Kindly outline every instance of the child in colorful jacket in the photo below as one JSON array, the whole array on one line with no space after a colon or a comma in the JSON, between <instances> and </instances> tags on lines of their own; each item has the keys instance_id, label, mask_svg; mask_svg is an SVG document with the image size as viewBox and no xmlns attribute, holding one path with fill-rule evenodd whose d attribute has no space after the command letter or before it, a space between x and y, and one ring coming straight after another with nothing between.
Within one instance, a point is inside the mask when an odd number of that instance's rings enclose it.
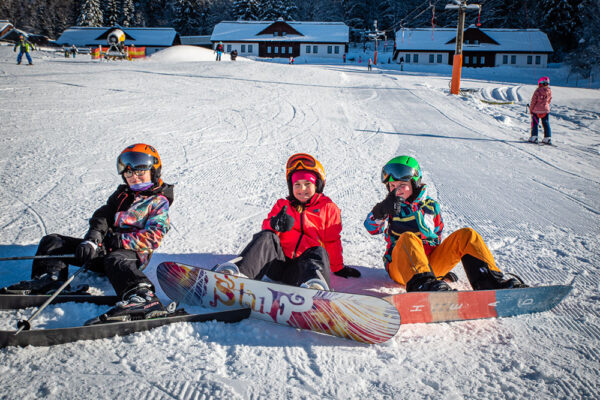
<instances>
[{"instance_id":1,"label":"child in colorful jacket","mask_svg":"<svg viewBox=\"0 0 600 400\"><path fill-rule=\"evenodd\" d=\"M472 228L463 228L452 233L442 241L442 233L444 226L439 205L436 201L427 195L427 186L421 182L422 174L419 164L414 158L407 156L399 156L391 160L383 167L381 179L388 190L388 196L375 206L364 222L367 231L373 235L384 233L387 245L384 261L385 268L392 280L406 286L406 291L433 291L452 290L443 278L449 279L451 270L461 261L471 285L475 290L526 287L520 278L516 277L507 279L498 268L491 253L480 235Z\"/></svg>"},{"instance_id":2,"label":"child in colorful jacket","mask_svg":"<svg viewBox=\"0 0 600 400\"><path fill-rule=\"evenodd\" d=\"M533 143L538 143L538 127L540 120L541 120L544 131L544 136L542 143L547 144L551 144L551 131L549 121L550 104L552 99L552 92L549 86L550 79L546 75L538 80L538 86L533 95L529 106L532 118L531 125L531 136L528 140Z\"/></svg>"},{"instance_id":3,"label":"child in colorful jacket","mask_svg":"<svg viewBox=\"0 0 600 400\"><path fill-rule=\"evenodd\" d=\"M154 293L154 286L142 271L147 265L153 252L157 249L169 229L169 207L173 200L173 186L164 183L161 178L162 163L154 147L144 144L135 144L124 149L117 159L117 170L126 184L119 186L103 206L96 210L89 221L89 230L83 239L54 234L44 236L39 243L37 255L75 254L74 258L36 259L32 267L32 280L22 282L3 289L4 293L47 294L59 288L68 278L68 265L85 266L90 270L105 274L117 293L123 300L106 313L88 323L113 320L142 319L165 315L166 311Z\"/></svg>"},{"instance_id":4,"label":"child in colorful jacket","mask_svg":"<svg viewBox=\"0 0 600 400\"><path fill-rule=\"evenodd\" d=\"M29 65L32 65L32 59L29 53L30 49L33 51L34 47L32 43L25 39L23 35L19 35L19 41L15 43L13 50L15 53L18 47L19 53L17 57L17 64L20 65L22 60L23 55L25 55L28 61Z\"/></svg>"},{"instance_id":5,"label":"child in colorful jacket","mask_svg":"<svg viewBox=\"0 0 600 400\"><path fill-rule=\"evenodd\" d=\"M333 201L322 193L325 185L325 173L320 162L310 155L302 153L291 156L286 165L286 177L289 193L287 198L278 200L262 224L262 231L257 233L241 253L242 260L234 264L226 263L217 267L216 271L237 274L241 273L250 278L260 279L265 275L270 279L292 285L328 290L330 283L330 271L344 278L361 276L359 271L343 264L342 246L340 234L342 227L340 210Z\"/></svg>"}]
</instances>

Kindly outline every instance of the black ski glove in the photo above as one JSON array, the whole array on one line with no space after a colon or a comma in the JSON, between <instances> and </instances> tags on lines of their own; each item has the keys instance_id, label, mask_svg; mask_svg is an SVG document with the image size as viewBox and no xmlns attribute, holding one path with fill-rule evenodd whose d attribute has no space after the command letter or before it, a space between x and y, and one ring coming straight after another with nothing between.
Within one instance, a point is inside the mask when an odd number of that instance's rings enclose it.
<instances>
[{"instance_id":1,"label":"black ski glove","mask_svg":"<svg viewBox=\"0 0 600 400\"><path fill-rule=\"evenodd\" d=\"M383 201L377 204L373 207L372 212L374 218L380 220L385 218L389 215L392 215L399 211L402 203L404 202L404 199L396 196L396 190L392 190Z\"/></svg>"},{"instance_id":2,"label":"black ski glove","mask_svg":"<svg viewBox=\"0 0 600 400\"><path fill-rule=\"evenodd\" d=\"M104 247L107 251L114 251L123 248L122 242L119 234L117 233L109 233L105 238L104 243L103 241Z\"/></svg>"},{"instance_id":3,"label":"black ski glove","mask_svg":"<svg viewBox=\"0 0 600 400\"><path fill-rule=\"evenodd\" d=\"M360 271L354 268L346 266L345 266L340 270L333 273L336 275L345 278L353 277L354 278L359 278L361 275Z\"/></svg>"},{"instance_id":4,"label":"black ski glove","mask_svg":"<svg viewBox=\"0 0 600 400\"><path fill-rule=\"evenodd\" d=\"M96 257L97 253L98 245L95 241L91 240L85 240L76 247L75 252L75 256L77 261L82 265L87 263Z\"/></svg>"},{"instance_id":5,"label":"black ski glove","mask_svg":"<svg viewBox=\"0 0 600 400\"><path fill-rule=\"evenodd\" d=\"M286 232L291 230L294 224L295 220L293 217L286 213L288 205L285 205L276 216L271 217L270 221L270 225L272 229L278 232Z\"/></svg>"}]
</instances>

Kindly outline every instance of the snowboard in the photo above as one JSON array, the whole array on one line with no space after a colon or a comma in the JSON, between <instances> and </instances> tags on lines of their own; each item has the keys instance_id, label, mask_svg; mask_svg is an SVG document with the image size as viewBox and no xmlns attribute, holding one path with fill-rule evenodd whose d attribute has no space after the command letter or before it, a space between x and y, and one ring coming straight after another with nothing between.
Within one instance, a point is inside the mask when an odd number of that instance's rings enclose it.
<instances>
[{"instance_id":1,"label":"snowboard","mask_svg":"<svg viewBox=\"0 0 600 400\"><path fill-rule=\"evenodd\" d=\"M555 307L566 297L573 287L571 283L567 285L556 285L524 288L471 291L415 292L397 294L384 298L397 307L403 324L418 323L443 322L462 320L505 317L548 311Z\"/></svg>"},{"instance_id":2,"label":"snowboard","mask_svg":"<svg viewBox=\"0 0 600 400\"><path fill-rule=\"evenodd\" d=\"M17 309L41 306L51 295L30 295L8 294L0 294L0 310ZM51 304L65 303L65 302L90 303L100 305L113 305L121 299L117 296L103 295L77 294L59 294L52 302Z\"/></svg>"},{"instance_id":3,"label":"snowboard","mask_svg":"<svg viewBox=\"0 0 600 400\"><path fill-rule=\"evenodd\" d=\"M400 326L400 318L395 307L385 300L375 297L340 292L324 291L298 287L272 282L260 281L242 277L215 272L205 269L174 262L163 262L157 266L157 280L168 297L177 302L209 308L246 306L251 309L253 317L288 326L353 340L359 342L372 344L385 342L396 334Z\"/></svg>"},{"instance_id":4,"label":"snowboard","mask_svg":"<svg viewBox=\"0 0 600 400\"><path fill-rule=\"evenodd\" d=\"M203 314L189 314L182 309L177 310L167 316L151 319L106 323L86 326L52 329L44 329L24 330L15 335L16 331L0 331L0 348L11 346L49 346L74 342L81 340L91 340L108 338L127 335L132 333L145 331L168 324L182 322L201 322L214 320L224 322L237 322L248 317L251 312L247 309L239 308L235 309L220 311Z\"/></svg>"}]
</instances>

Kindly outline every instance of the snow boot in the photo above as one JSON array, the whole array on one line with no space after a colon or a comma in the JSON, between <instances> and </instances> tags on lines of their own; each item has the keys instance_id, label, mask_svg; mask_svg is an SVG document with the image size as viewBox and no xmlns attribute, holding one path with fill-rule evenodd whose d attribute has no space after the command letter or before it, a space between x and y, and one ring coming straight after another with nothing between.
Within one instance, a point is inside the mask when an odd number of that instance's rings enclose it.
<instances>
[{"instance_id":1,"label":"snow boot","mask_svg":"<svg viewBox=\"0 0 600 400\"><path fill-rule=\"evenodd\" d=\"M407 282L406 287L406 292L425 291L451 291L453 290L447 283L442 280L438 280L432 272L422 273L416 274Z\"/></svg>"},{"instance_id":2,"label":"snow boot","mask_svg":"<svg viewBox=\"0 0 600 400\"><path fill-rule=\"evenodd\" d=\"M51 294L64 284L64 281L58 279L58 273L53 274L51 273L46 273L31 280L23 281L4 288L0 289L0 293L4 294L33 295L40 295Z\"/></svg>"},{"instance_id":3,"label":"snow boot","mask_svg":"<svg viewBox=\"0 0 600 400\"><path fill-rule=\"evenodd\" d=\"M551 142L551 137L545 137L542 139L542 143L545 144L549 145L553 144Z\"/></svg>"},{"instance_id":4,"label":"snow boot","mask_svg":"<svg viewBox=\"0 0 600 400\"><path fill-rule=\"evenodd\" d=\"M168 311L161 303L153 291L151 285L147 283L142 283L128 291L123 296L123 301L118 302L114 307L110 309L105 313L96 318L87 321L84 325L92 325L100 323L129 321L132 320L139 320L163 317L167 315Z\"/></svg>"},{"instance_id":5,"label":"snow boot","mask_svg":"<svg viewBox=\"0 0 600 400\"><path fill-rule=\"evenodd\" d=\"M461 260L469 281L474 290L506 289L513 288L520 288L529 287L520 278L515 275L511 278L507 278L499 271L491 270L485 262L470 255L464 255Z\"/></svg>"},{"instance_id":6,"label":"snow boot","mask_svg":"<svg viewBox=\"0 0 600 400\"><path fill-rule=\"evenodd\" d=\"M538 143L538 136L531 136L528 141L532 143Z\"/></svg>"}]
</instances>

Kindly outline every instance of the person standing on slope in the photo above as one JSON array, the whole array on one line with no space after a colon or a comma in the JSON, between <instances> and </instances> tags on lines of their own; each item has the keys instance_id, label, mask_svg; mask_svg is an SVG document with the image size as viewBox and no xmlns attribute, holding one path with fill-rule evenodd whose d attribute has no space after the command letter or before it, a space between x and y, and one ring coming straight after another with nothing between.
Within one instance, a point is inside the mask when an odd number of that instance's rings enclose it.
<instances>
[{"instance_id":1,"label":"person standing on slope","mask_svg":"<svg viewBox=\"0 0 600 400\"><path fill-rule=\"evenodd\" d=\"M551 144L551 131L549 123L549 119L550 105L552 97L552 92L549 86L550 81L549 77L545 76L538 80L538 88L535 90L530 103L531 123L531 136L528 140L533 143L538 143L538 127L540 120L541 120L544 131L544 138L542 139L542 143L547 144Z\"/></svg>"},{"instance_id":2,"label":"person standing on slope","mask_svg":"<svg viewBox=\"0 0 600 400\"><path fill-rule=\"evenodd\" d=\"M222 42L219 42L216 47L215 49L216 55L217 53L216 60L217 61L221 61L222 55L224 51L224 46Z\"/></svg>"},{"instance_id":3,"label":"person standing on slope","mask_svg":"<svg viewBox=\"0 0 600 400\"><path fill-rule=\"evenodd\" d=\"M135 144L125 148L117 158L117 170L125 183L117 188L104 205L96 210L89 221L89 229L83 239L54 234L44 236L40 241L36 255L46 255L75 254L75 258L54 259L38 259L33 262L31 280L21 282L3 289L3 293L30 294L49 294L59 288L68 278L68 265L84 266L93 271L105 274L122 301L101 316L85 323L91 324L103 321L119 321L150 318L166 315L166 311L154 293L154 286L142 271L147 266L153 253L159 246L170 227L169 208L173 201L173 186L163 182L161 178L162 164L158 153L153 147L145 144Z\"/></svg>"},{"instance_id":4,"label":"person standing on slope","mask_svg":"<svg viewBox=\"0 0 600 400\"><path fill-rule=\"evenodd\" d=\"M287 198L278 200L262 224L262 231L254 235L251 241L241 253L242 260L235 264L225 263L216 267L214 271L235 274L241 273L252 279L260 279L265 275L270 279L291 285L329 291L330 283L330 271L341 277L361 277L358 270L343 265L342 247L340 234L342 229L340 209L332 200L323 194L325 183L325 173L321 163L309 154L299 153L289 157L286 166L286 178L289 194Z\"/></svg>"},{"instance_id":5,"label":"person standing on slope","mask_svg":"<svg viewBox=\"0 0 600 400\"><path fill-rule=\"evenodd\" d=\"M29 51L35 49L32 43L25 39L23 35L19 35L19 41L15 45L13 49L15 53L19 47L19 53L17 57L17 65L20 65L22 60L23 55L25 55L28 61L28 65L33 65L31 55L30 57Z\"/></svg>"},{"instance_id":6,"label":"person standing on slope","mask_svg":"<svg viewBox=\"0 0 600 400\"><path fill-rule=\"evenodd\" d=\"M519 277L506 278L498 268L491 253L480 235L471 228L463 228L452 233L442 241L443 222L439 205L436 201L427 195L427 185L421 182L422 174L419 164L412 156L400 156L392 159L382 169L381 180L386 186L388 194L384 200L374 206L364 222L367 231L373 235L384 233L387 244L386 252L383 258L385 267L392 280L405 286L407 292L418 291L444 291L451 290L450 286L443 280L458 262L462 263L473 290L513 288L527 287Z\"/></svg>"}]
</instances>

